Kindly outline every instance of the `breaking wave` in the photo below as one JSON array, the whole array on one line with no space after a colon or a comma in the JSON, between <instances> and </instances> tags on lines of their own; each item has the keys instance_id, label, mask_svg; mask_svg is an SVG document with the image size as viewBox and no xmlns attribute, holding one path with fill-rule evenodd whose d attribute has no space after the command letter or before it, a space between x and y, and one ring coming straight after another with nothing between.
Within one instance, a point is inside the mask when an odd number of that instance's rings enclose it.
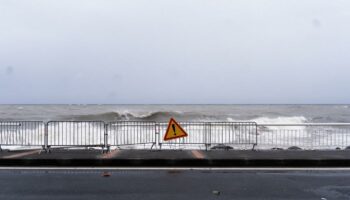
<instances>
[{"instance_id":1,"label":"breaking wave","mask_svg":"<svg viewBox=\"0 0 350 200\"><path fill-rule=\"evenodd\" d=\"M99 121L104 121L108 122L117 121L144 121L167 122L171 117L175 118L180 121L226 121L230 122L239 121L251 121L256 122L259 124L287 124L304 123L308 121L304 116L298 116L284 117L285 116L278 117L260 117L255 115L250 117L238 118L234 118L227 116L211 114L212 115L196 112L191 112L169 111L160 111L145 113L134 113L126 111L124 112L109 112L98 114L80 115L64 116L60 119L66 120L70 120L85 121L83 120L92 121L94 120Z\"/></svg>"},{"instance_id":2,"label":"breaking wave","mask_svg":"<svg viewBox=\"0 0 350 200\"><path fill-rule=\"evenodd\" d=\"M129 112L108 112L99 114L83 115L66 116L62 117L65 119L72 120L95 120L108 121L106 122L113 121L154 121L161 122L166 121L170 118L172 117L177 118L181 120L199 120L205 118L205 116L203 115L199 115L194 113L190 113L176 112L156 111L158 112L153 112L142 114L137 114Z\"/></svg>"}]
</instances>

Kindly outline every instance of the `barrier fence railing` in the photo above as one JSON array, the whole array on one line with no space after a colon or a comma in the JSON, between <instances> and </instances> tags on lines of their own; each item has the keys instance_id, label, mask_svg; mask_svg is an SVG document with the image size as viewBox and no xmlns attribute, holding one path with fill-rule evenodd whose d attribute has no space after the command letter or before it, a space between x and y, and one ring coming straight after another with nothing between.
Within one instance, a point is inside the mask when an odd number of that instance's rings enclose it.
<instances>
[{"instance_id":1,"label":"barrier fence railing","mask_svg":"<svg viewBox=\"0 0 350 200\"><path fill-rule=\"evenodd\" d=\"M43 146L46 146L46 150L52 147L101 147L101 148L105 147L105 123L102 121L51 121L46 124L47 130L47 143Z\"/></svg>"},{"instance_id":2,"label":"barrier fence railing","mask_svg":"<svg viewBox=\"0 0 350 200\"><path fill-rule=\"evenodd\" d=\"M189 149L194 148L203 148L207 149L214 145L250 145L254 148L257 144L257 124L254 122L181 122L180 125L189 135L188 137L180 138L174 140L166 141L159 140L160 147L164 146L168 146L176 148L185 148ZM167 123L159 123L160 133L165 133L168 125Z\"/></svg>"},{"instance_id":3,"label":"barrier fence railing","mask_svg":"<svg viewBox=\"0 0 350 200\"><path fill-rule=\"evenodd\" d=\"M153 148L162 149L215 149L217 145L232 147L236 149L247 149L252 147L258 149L287 149L292 147L295 149L299 148L304 149L344 149L350 146L350 123L323 123L319 124L315 123L295 124L258 124L254 122L180 122L180 124L188 134L188 137L167 141L163 140L168 124L163 123L140 121L119 121L110 123L106 123L102 121L51 121L46 123L41 121L0 121L0 147L8 146L13 148L22 147L41 147L47 152L50 148L63 147L63 148L72 147L80 148L85 147L98 147L106 151L111 147L122 148L145 149Z\"/></svg>"},{"instance_id":4,"label":"barrier fence railing","mask_svg":"<svg viewBox=\"0 0 350 200\"><path fill-rule=\"evenodd\" d=\"M16 146L33 147L42 146L44 145L45 129L45 123L40 121L0 121L0 150L2 146Z\"/></svg>"},{"instance_id":5,"label":"barrier fence railing","mask_svg":"<svg viewBox=\"0 0 350 200\"><path fill-rule=\"evenodd\" d=\"M267 149L274 148L285 149L289 148L314 149L343 149L350 146L350 123L306 123L302 124L258 124L258 149Z\"/></svg>"},{"instance_id":6,"label":"barrier fence railing","mask_svg":"<svg viewBox=\"0 0 350 200\"><path fill-rule=\"evenodd\" d=\"M167 141L164 141L162 136L165 134L168 126L168 123L159 123L158 126L158 133L162 133L159 138L159 142L160 148L164 147L171 148L179 149L184 148L199 148L201 147L206 148L209 144L209 135L208 135L210 127L209 123L191 122L180 122L181 127L189 134L190 134L190 137L185 137Z\"/></svg>"},{"instance_id":7,"label":"barrier fence railing","mask_svg":"<svg viewBox=\"0 0 350 200\"><path fill-rule=\"evenodd\" d=\"M132 145L137 147L135 148L145 148L149 146L151 148L157 145L157 141L156 122L131 121L121 121L119 122L113 122L107 124L107 141L108 147L115 146L120 148L124 146L130 146Z\"/></svg>"}]
</instances>

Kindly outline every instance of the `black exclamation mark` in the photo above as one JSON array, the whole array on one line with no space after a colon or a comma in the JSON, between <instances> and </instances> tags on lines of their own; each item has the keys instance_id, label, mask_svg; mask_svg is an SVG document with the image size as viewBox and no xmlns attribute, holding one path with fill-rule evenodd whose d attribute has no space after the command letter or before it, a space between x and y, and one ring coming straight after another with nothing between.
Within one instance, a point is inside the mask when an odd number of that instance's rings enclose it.
<instances>
[{"instance_id":1,"label":"black exclamation mark","mask_svg":"<svg viewBox=\"0 0 350 200\"><path fill-rule=\"evenodd\" d=\"M174 130L174 134L176 137L176 131L175 126L176 125L172 124L173 132Z\"/></svg>"}]
</instances>

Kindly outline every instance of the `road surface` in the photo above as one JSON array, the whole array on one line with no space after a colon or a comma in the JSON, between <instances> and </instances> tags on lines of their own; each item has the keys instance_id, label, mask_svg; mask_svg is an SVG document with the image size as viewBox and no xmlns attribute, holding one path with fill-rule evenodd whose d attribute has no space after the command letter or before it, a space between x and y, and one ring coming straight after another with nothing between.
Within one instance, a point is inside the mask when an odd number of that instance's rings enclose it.
<instances>
[{"instance_id":1,"label":"road surface","mask_svg":"<svg viewBox=\"0 0 350 200\"><path fill-rule=\"evenodd\" d=\"M104 169L92 168L40 168L34 169L24 168L12 169L3 167L0 171L0 199L9 200L16 199L27 200L68 199L85 200L89 199L108 200L129 200L138 199L147 200L152 199L161 200L170 199L179 200L234 199L270 199L293 199L338 200L350 199L350 169L325 169L321 170L313 169L251 169L197 169L177 168L149 169L108 168Z\"/></svg>"}]
</instances>

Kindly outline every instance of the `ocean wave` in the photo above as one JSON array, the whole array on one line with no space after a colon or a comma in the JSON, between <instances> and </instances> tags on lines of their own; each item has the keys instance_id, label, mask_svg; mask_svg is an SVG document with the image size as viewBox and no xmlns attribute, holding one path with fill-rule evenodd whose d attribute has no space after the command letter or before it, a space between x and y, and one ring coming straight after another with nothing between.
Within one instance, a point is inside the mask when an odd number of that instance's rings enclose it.
<instances>
[{"instance_id":1,"label":"ocean wave","mask_svg":"<svg viewBox=\"0 0 350 200\"><path fill-rule=\"evenodd\" d=\"M282 124L299 124L306 123L307 121L307 119L303 116L293 116L291 117L260 117L249 120L248 121L256 122L259 125L264 125L269 124L267 125ZM299 127L291 126L259 126L259 131L270 130L289 130L287 129L302 130L306 128L303 126L297 126ZM229 118L226 120L233 122L238 121L240 120L235 120L231 118Z\"/></svg>"},{"instance_id":2,"label":"ocean wave","mask_svg":"<svg viewBox=\"0 0 350 200\"><path fill-rule=\"evenodd\" d=\"M174 118L180 121L205 121L203 122L212 121L226 121L230 122L241 121L250 121L255 122L259 124L290 124L303 123L307 122L306 117L302 116L297 116L287 117L283 116L277 117L262 117L254 115L249 117L250 118L239 119L239 117L233 119L231 116L214 114L206 114L198 112L192 112L170 111L158 111L143 113L135 113L127 111L121 112L109 112L96 114L80 115L64 116L61 118L62 120L93 121L93 120L110 122L115 121L144 121L167 122L170 118Z\"/></svg>"},{"instance_id":3,"label":"ocean wave","mask_svg":"<svg viewBox=\"0 0 350 200\"><path fill-rule=\"evenodd\" d=\"M186 113L174 111L169 112L165 111L157 111L155 112L151 112L144 114L135 113L129 112L108 112L99 114L79 115L67 116L63 116L62 118L70 120L89 120L87 121L95 120L108 121L106 122L115 121L152 121L161 122L169 120L171 117L180 119L181 120L189 120L194 119L194 120L198 119L203 118L203 115L190 113Z\"/></svg>"}]
</instances>

